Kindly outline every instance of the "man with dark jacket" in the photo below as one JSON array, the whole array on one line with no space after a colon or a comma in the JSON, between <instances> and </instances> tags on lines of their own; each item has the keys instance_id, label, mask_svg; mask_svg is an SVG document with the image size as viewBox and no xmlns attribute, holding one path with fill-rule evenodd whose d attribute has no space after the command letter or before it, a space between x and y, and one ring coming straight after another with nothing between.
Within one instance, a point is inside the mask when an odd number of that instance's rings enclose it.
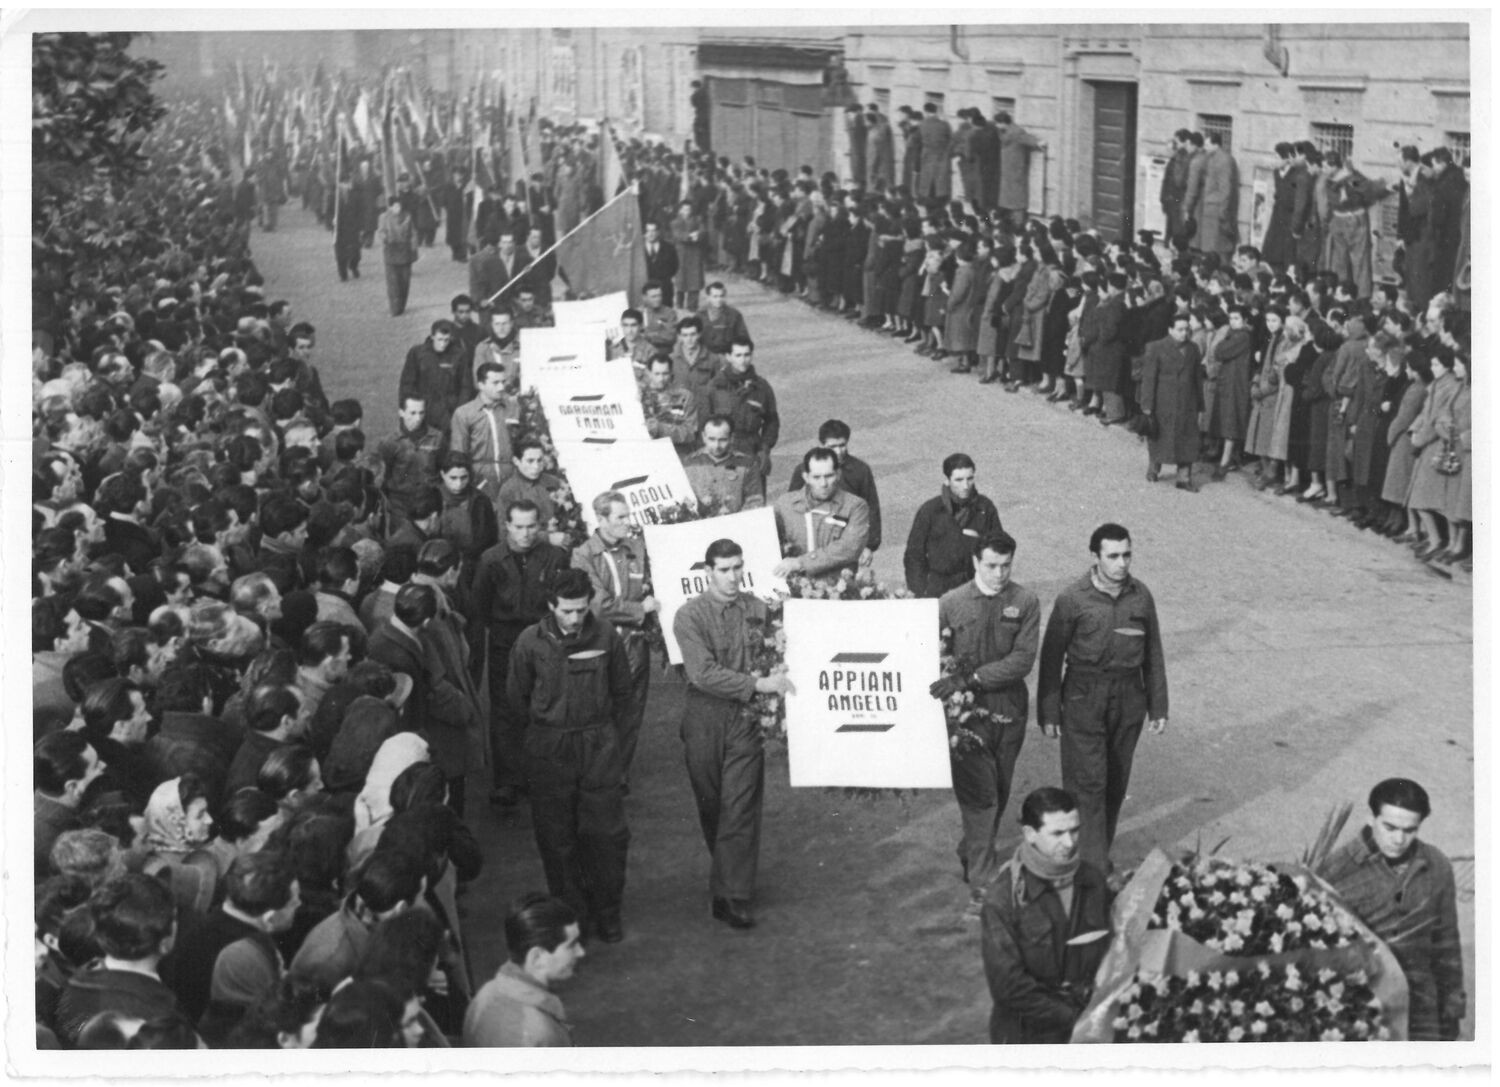
<instances>
[{"instance_id":1,"label":"man with dark jacket","mask_svg":"<svg viewBox=\"0 0 1500 1087\"><path fill-rule=\"evenodd\" d=\"M974 461L966 454L954 453L943 460L942 469L946 482L939 495L927 501L916 513L903 558L907 587L915 596L936 599L973 577L972 552L977 541L1002 531L1000 516L992 501L978 492L975 481L976 471Z\"/></svg>"},{"instance_id":2,"label":"man with dark jacket","mask_svg":"<svg viewBox=\"0 0 1500 1087\"><path fill-rule=\"evenodd\" d=\"M1166 235L1170 243L1180 249L1186 244L1185 215L1184 203L1188 186L1188 167L1190 155L1189 132L1185 129L1178 129L1171 138L1172 153L1164 170L1159 198L1166 220Z\"/></svg>"},{"instance_id":3,"label":"man with dark jacket","mask_svg":"<svg viewBox=\"0 0 1500 1087\"><path fill-rule=\"evenodd\" d=\"M506 688L511 653L522 632L548 614L547 593L552 576L569 565L568 553L546 541L539 507L531 500L519 500L504 510L504 538L481 554L470 595L469 628L472 667L476 673L481 661L488 661L491 711L490 728L493 783L492 803L510 808L519 801L518 791L523 782L523 756L519 745L524 722L512 718Z\"/></svg>"},{"instance_id":4,"label":"man with dark jacket","mask_svg":"<svg viewBox=\"0 0 1500 1087\"><path fill-rule=\"evenodd\" d=\"M1091 998L1094 975L1110 945L1110 901L1103 873L1079 854L1080 816L1075 798L1065 790L1045 786L1028 794L1021 808L1023 842L989 888L982 913L982 956L993 1005L990 1021L990 1040L994 1044L1068 1043L1074 1025Z\"/></svg>"},{"instance_id":5,"label":"man with dark jacket","mask_svg":"<svg viewBox=\"0 0 1500 1087\"><path fill-rule=\"evenodd\" d=\"M1450 150L1439 147L1430 152L1432 163L1432 194L1427 226L1431 251L1432 281L1435 292L1449 290L1454 280L1463 227L1463 208L1470 189L1462 168L1454 163Z\"/></svg>"},{"instance_id":6,"label":"man with dark jacket","mask_svg":"<svg viewBox=\"0 0 1500 1087\"><path fill-rule=\"evenodd\" d=\"M754 346L747 338L737 337L732 343L724 366L708 387L707 410L701 413L705 418L716 415L728 417L733 423L733 448L757 459L763 481L769 475L771 452L778 440L780 423L774 391L766 380L756 372L752 362Z\"/></svg>"},{"instance_id":7,"label":"man with dark jacket","mask_svg":"<svg viewBox=\"0 0 1500 1087\"><path fill-rule=\"evenodd\" d=\"M623 639L609 622L590 613L592 586L584 570L566 569L551 577L546 590L547 616L521 633L510 655L508 689L512 715L524 737L525 775L530 796L534 831L550 892L567 903L604 942L617 943L624 935L620 916L629 839L623 804L623 767L615 723L627 710L631 695L630 667Z\"/></svg>"},{"instance_id":8,"label":"man with dark jacket","mask_svg":"<svg viewBox=\"0 0 1500 1087\"><path fill-rule=\"evenodd\" d=\"M399 381L398 403L404 404L408 399L420 399L426 404L426 423L441 433L447 433L453 412L468 396L470 389L470 374L462 345L450 320L440 319L432 323L429 337L408 351Z\"/></svg>"},{"instance_id":9,"label":"man with dark jacket","mask_svg":"<svg viewBox=\"0 0 1500 1087\"><path fill-rule=\"evenodd\" d=\"M164 671L156 692L156 708L161 717L160 730L145 744L145 756L157 780L170 780L191 772L204 782L217 810L232 763L245 734L244 727L213 717L214 703L212 679L202 665L179 663Z\"/></svg>"},{"instance_id":10,"label":"man with dark jacket","mask_svg":"<svg viewBox=\"0 0 1500 1087\"><path fill-rule=\"evenodd\" d=\"M842 420L831 419L824 422L818 432L818 443L820 447L832 450L838 457L839 485L841 489L864 500L869 509L869 527L865 550L871 554L879 548L881 541L881 519L878 493L872 470L866 462L847 452L852 429ZM794 469L787 491L799 491L805 486L804 471L800 461ZM868 561L868 553L861 561Z\"/></svg>"},{"instance_id":11,"label":"man with dark jacket","mask_svg":"<svg viewBox=\"0 0 1500 1087\"><path fill-rule=\"evenodd\" d=\"M679 258L675 246L662 238L659 223L648 220L644 225L644 241L647 280L662 285L664 303L669 306L673 303L672 284L679 268Z\"/></svg>"}]
</instances>

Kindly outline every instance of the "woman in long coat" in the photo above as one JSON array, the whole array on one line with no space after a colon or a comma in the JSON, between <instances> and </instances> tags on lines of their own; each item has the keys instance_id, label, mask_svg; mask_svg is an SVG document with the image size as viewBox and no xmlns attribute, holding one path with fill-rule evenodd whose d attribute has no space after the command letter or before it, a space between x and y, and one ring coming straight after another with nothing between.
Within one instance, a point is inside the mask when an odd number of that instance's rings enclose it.
<instances>
[{"instance_id":1,"label":"woman in long coat","mask_svg":"<svg viewBox=\"0 0 1500 1087\"><path fill-rule=\"evenodd\" d=\"M1443 441L1455 434L1454 404L1462 385L1454 370L1455 358L1450 351L1440 349L1432 354L1433 381L1428 390L1425 405L1412 429L1412 443L1416 451L1411 489L1405 505L1417 514L1424 538L1418 557L1424 560L1436 556L1444 547L1435 518L1450 507L1448 492L1450 484L1456 489L1456 477L1443 475L1436 469Z\"/></svg>"},{"instance_id":2,"label":"woman in long coat","mask_svg":"<svg viewBox=\"0 0 1500 1087\"><path fill-rule=\"evenodd\" d=\"M1283 345L1282 382L1277 403L1277 428L1273 436L1273 449L1284 463L1287 482L1277 493L1282 495L1293 494L1300 489L1308 464L1309 411L1303 395L1304 379L1315 363L1318 351L1310 330L1301 318L1291 315L1287 321L1287 337Z\"/></svg>"},{"instance_id":3,"label":"woman in long coat","mask_svg":"<svg viewBox=\"0 0 1500 1087\"><path fill-rule=\"evenodd\" d=\"M1031 383L1035 391L1047 394L1052 391L1050 381L1042 375L1041 361L1045 347L1044 338L1047 311L1053 296L1064 280L1054 251L1045 248L1042 257L1042 264L1033 275L1027 289L1022 306L1023 319L1027 327L1020 337L1024 342L1018 346L1018 358L1026 362L1027 376L1036 379Z\"/></svg>"},{"instance_id":4,"label":"woman in long coat","mask_svg":"<svg viewBox=\"0 0 1500 1087\"><path fill-rule=\"evenodd\" d=\"M1330 393L1326 386L1325 377L1336 356L1340 341L1338 333L1322 324L1314 334L1314 342L1317 352L1312 365L1304 375L1299 403L1305 404L1307 413L1307 441L1306 468L1309 481L1308 487L1298 498L1298 502L1311 502L1327 496L1326 474Z\"/></svg>"},{"instance_id":5,"label":"woman in long coat","mask_svg":"<svg viewBox=\"0 0 1500 1087\"><path fill-rule=\"evenodd\" d=\"M995 251L996 270L990 282L981 319L983 325L979 339L979 353L985 362L985 371L980 383L992 384L999 380L1002 356L1008 336L1008 330L1006 314L1008 301L1021 267L1016 250L1013 245L1003 244Z\"/></svg>"},{"instance_id":6,"label":"woman in long coat","mask_svg":"<svg viewBox=\"0 0 1500 1087\"><path fill-rule=\"evenodd\" d=\"M893 331L898 329L900 299L902 284L902 250L904 238L899 219L892 215L883 218L880 228L879 252L875 281L878 302L875 312L883 317L883 330Z\"/></svg>"},{"instance_id":7,"label":"woman in long coat","mask_svg":"<svg viewBox=\"0 0 1500 1087\"><path fill-rule=\"evenodd\" d=\"M1255 473L1257 488L1264 490L1274 481L1275 471L1272 452L1272 442L1275 426L1277 400L1281 383L1281 376L1277 364L1277 353L1285 336L1283 330L1284 312L1271 308L1264 314L1264 325L1267 336L1266 342L1258 354L1260 364L1251 386L1252 407L1246 430L1245 452L1260 459Z\"/></svg>"},{"instance_id":8,"label":"woman in long coat","mask_svg":"<svg viewBox=\"0 0 1500 1087\"><path fill-rule=\"evenodd\" d=\"M820 301L820 248L823 232L828 220L828 209L826 200L819 191L814 191L809 198L811 214L805 233L802 259L803 283L800 295L815 305Z\"/></svg>"},{"instance_id":9,"label":"woman in long coat","mask_svg":"<svg viewBox=\"0 0 1500 1087\"><path fill-rule=\"evenodd\" d=\"M972 368L976 342L974 323L976 312L983 299L977 295L975 260L977 254L973 242L965 241L960 245L956 255L957 264L949 294L944 337L944 349L957 357L955 372L969 372Z\"/></svg>"},{"instance_id":10,"label":"woman in long coat","mask_svg":"<svg viewBox=\"0 0 1500 1087\"><path fill-rule=\"evenodd\" d=\"M948 300L948 285L945 279L945 266L947 262L941 238L934 234L927 241L927 250L921 270L923 279L922 294L924 305L923 315L924 337L921 353L942 357L942 337L945 329Z\"/></svg>"},{"instance_id":11,"label":"woman in long coat","mask_svg":"<svg viewBox=\"0 0 1500 1087\"><path fill-rule=\"evenodd\" d=\"M694 208L690 200L685 199L679 204L678 213L671 225L671 236L679 257L679 264L676 282L680 308L697 311L699 293L704 287L705 277L704 273L706 242L705 224Z\"/></svg>"},{"instance_id":12,"label":"woman in long coat","mask_svg":"<svg viewBox=\"0 0 1500 1087\"><path fill-rule=\"evenodd\" d=\"M975 345L976 362L978 342L983 330L984 319L983 308L995 270L992 262L993 242L989 236L981 234L975 239L976 258L974 264L975 285L974 292L976 303L971 310L971 331Z\"/></svg>"},{"instance_id":13,"label":"woman in long coat","mask_svg":"<svg viewBox=\"0 0 1500 1087\"><path fill-rule=\"evenodd\" d=\"M1351 404L1351 476L1357 489L1356 498L1367 511L1357 523L1363 528L1376 517L1376 496L1383 485L1387 456L1385 434L1398 393L1388 391L1389 380L1400 372L1399 367L1393 368L1387 357L1388 349L1396 345L1383 334L1367 340L1365 365L1360 369L1357 389Z\"/></svg>"},{"instance_id":14,"label":"woman in long coat","mask_svg":"<svg viewBox=\"0 0 1500 1087\"><path fill-rule=\"evenodd\" d=\"M1458 476L1447 477L1453 482L1448 491L1448 503L1443 512L1450 524L1450 542L1446 553L1437 556L1439 561L1451 562L1472 557L1469 537L1472 519L1472 414L1467 359L1461 356L1456 360L1455 373L1462 385L1454 400L1452 409L1454 437L1462 466Z\"/></svg>"},{"instance_id":15,"label":"woman in long coat","mask_svg":"<svg viewBox=\"0 0 1500 1087\"><path fill-rule=\"evenodd\" d=\"M979 325L976 341L976 351L986 368L986 376L989 372L990 363L997 353L999 330L995 325L996 309L1003 289L1008 286L1009 280L1003 276L1000 261L1006 250L992 252L990 260L990 274L979 316ZM1014 250L1009 250L1011 262L1014 263Z\"/></svg>"},{"instance_id":16,"label":"woman in long coat","mask_svg":"<svg viewBox=\"0 0 1500 1087\"><path fill-rule=\"evenodd\" d=\"M1142 362L1141 407L1156 422L1155 433L1148 441L1149 457L1147 480L1155 483L1163 463L1176 465L1179 489L1194 490L1190 473L1198 455L1201 438L1198 421L1203 402L1201 360L1198 346L1189 339L1189 317L1183 313L1172 318L1168 337L1147 344Z\"/></svg>"},{"instance_id":17,"label":"woman in long coat","mask_svg":"<svg viewBox=\"0 0 1500 1087\"><path fill-rule=\"evenodd\" d=\"M1223 441L1223 450L1219 464L1211 477L1217 481L1223 480L1228 471L1237 466L1237 455L1246 437L1250 413L1250 379L1253 343L1252 334L1246 323L1247 314L1243 307L1235 306L1229 310L1228 332L1211 353L1218 368L1215 403L1210 422L1212 436Z\"/></svg>"},{"instance_id":18,"label":"woman in long coat","mask_svg":"<svg viewBox=\"0 0 1500 1087\"><path fill-rule=\"evenodd\" d=\"M926 246L921 234L920 222L908 221L903 228L905 238L902 247L899 270L900 292L898 303L898 314L901 326L907 331L906 342L914 342L921 337L919 329L923 322L923 300L922 296L923 278L921 271L926 253Z\"/></svg>"},{"instance_id":19,"label":"woman in long coat","mask_svg":"<svg viewBox=\"0 0 1500 1087\"><path fill-rule=\"evenodd\" d=\"M1041 368L1050 391L1049 400L1065 400L1069 394L1065 374L1067 342L1070 326L1070 313L1076 302L1077 293L1070 290L1070 284L1077 283L1061 273L1061 269L1049 269L1049 274L1055 274L1056 283L1046 310L1042 327Z\"/></svg>"},{"instance_id":20,"label":"woman in long coat","mask_svg":"<svg viewBox=\"0 0 1500 1087\"><path fill-rule=\"evenodd\" d=\"M1413 542L1419 537L1417 517L1405 508L1416 460L1416 450L1411 441L1410 432L1420 415L1425 402L1431 373L1428 363L1414 352L1407 351L1404 362L1407 384L1384 436L1388 449L1387 465L1381 493L1382 500L1394 507L1388 525L1394 537L1396 532L1404 532L1403 536L1395 536L1403 542Z\"/></svg>"}]
</instances>

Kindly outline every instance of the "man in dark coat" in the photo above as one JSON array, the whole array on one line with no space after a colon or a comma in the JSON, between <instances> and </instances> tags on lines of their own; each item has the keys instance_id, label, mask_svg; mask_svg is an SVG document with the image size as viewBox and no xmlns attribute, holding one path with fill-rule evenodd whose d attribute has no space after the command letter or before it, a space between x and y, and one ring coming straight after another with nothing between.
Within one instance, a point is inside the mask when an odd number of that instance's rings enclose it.
<instances>
[{"instance_id":1,"label":"man in dark coat","mask_svg":"<svg viewBox=\"0 0 1500 1087\"><path fill-rule=\"evenodd\" d=\"M971 113L974 126L970 139L970 148L978 178L978 193L975 201L980 213L987 213L998 206L1001 164L1000 159L1000 136L995 126L977 109Z\"/></svg>"},{"instance_id":2,"label":"man in dark coat","mask_svg":"<svg viewBox=\"0 0 1500 1087\"><path fill-rule=\"evenodd\" d=\"M334 252L340 281L346 281L351 276L359 279L359 267L363 246L363 215L354 184L345 180L338 183L336 199L337 203L334 218Z\"/></svg>"},{"instance_id":3,"label":"man in dark coat","mask_svg":"<svg viewBox=\"0 0 1500 1087\"><path fill-rule=\"evenodd\" d=\"M1163 173L1160 195L1160 203L1166 218L1166 234L1169 242L1181 249L1186 243L1184 227L1185 215L1184 203L1188 185L1188 167L1190 155L1189 132L1185 129L1178 129L1171 139L1172 153Z\"/></svg>"},{"instance_id":4,"label":"man in dark coat","mask_svg":"<svg viewBox=\"0 0 1500 1087\"><path fill-rule=\"evenodd\" d=\"M674 245L662 238L659 224L654 221L647 221L644 226L643 244L645 249L647 280L662 284L665 303L669 306L673 303L672 284L679 267L678 253Z\"/></svg>"},{"instance_id":5,"label":"man in dark coat","mask_svg":"<svg viewBox=\"0 0 1500 1087\"><path fill-rule=\"evenodd\" d=\"M1085 356L1086 385L1102 396L1102 425L1114 425L1124 421L1124 401L1119 392L1121 371L1126 361L1126 350L1123 335L1125 316L1124 292L1128 281L1122 273L1111 273L1106 279L1099 304L1081 318L1079 328L1080 344Z\"/></svg>"},{"instance_id":6,"label":"man in dark coat","mask_svg":"<svg viewBox=\"0 0 1500 1087\"><path fill-rule=\"evenodd\" d=\"M1141 408L1154 425L1148 434L1149 446L1148 482L1155 482L1164 461L1176 465L1178 489L1195 492L1199 489L1192 483L1191 472L1200 448L1201 438L1197 420L1203 408L1200 348L1189 339L1189 316L1179 313L1172 317L1167 337L1147 344L1142 366Z\"/></svg>"},{"instance_id":7,"label":"man in dark coat","mask_svg":"<svg viewBox=\"0 0 1500 1087\"><path fill-rule=\"evenodd\" d=\"M975 482L976 471L974 461L966 454L954 453L943 460L942 469L946 481L939 495L922 504L915 516L904 554L904 568L908 589L916 596L935 599L973 577L972 555L975 542L1002 531L999 514L992 501L978 492Z\"/></svg>"},{"instance_id":8,"label":"man in dark coat","mask_svg":"<svg viewBox=\"0 0 1500 1087\"><path fill-rule=\"evenodd\" d=\"M951 125L939 115L938 105L929 101L924 107L925 115L917 128L920 139L920 153L915 195L919 201L937 197L947 200L951 193L951 159L953 132Z\"/></svg>"},{"instance_id":9,"label":"man in dark coat","mask_svg":"<svg viewBox=\"0 0 1500 1087\"><path fill-rule=\"evenodd\" d=\"M898 179L895 173L894 136L890 122L879 110L878 105L871 103L866 116L868 171L869 186L872 191L895 185Z\"/></svg>"},{"instance_id":10,"label":"man in dark coat","mask_svg":"<svg viewBox=\"0 0 1500 1087\"><path fill-rule=\"evenodd\" d=\"M1110 898L1102 871L1079 855L1080 814L1076 799L1065 790L1045 787L1028 794L1021 808L1023 843L990 886L982 913L982 952L988 986L994 1003L990 1021L990 1039L993 1044L1067 1043L1074 1025L1091 998L1094 975L1110 945Z\"/></svg>"},{"instance_id":11,"label":"man in dark coat","mask_svg":"<svg viewBox=\"0 0 1500 1087\"><path fill-rule=\"evenodd\" d=\"M866 184L867 170L867 130L863 113L858 105L851 103L845 107L845 129L848 137L849 153L849 176L855 186L862 187Z\"/></svg>"},{"instance_id":12,"label":"man in dark coat","mask_svg":"<svg viewBox=\"0 0 1500 1087\"><path fill-rule=\"evenodd\" d=\"M442 319L433 322L429 337L408 351L399 382L398 399L402 405L411 397L426 402L426 422L440 433L447 431L453 412L466 397L470 387L469 368L454 325L450 320Z\"/></svg>"},{"instance_id":13,"label":"man in dark coat","mask_svg":"<svg viewBox=\"0 0 1500 1087\"><path fill-rule=\"evenodd\" d=\"M1431 152L1433 179L1432 201L1428 219L1428 228L1432 253L1433 284L1435 292L1447 290L1453 285L1463 229L1463 209L1469 186L1462 169L1453 162L1451 153L1445 148L1437 148Z\"/></svg>"}]
</instances>

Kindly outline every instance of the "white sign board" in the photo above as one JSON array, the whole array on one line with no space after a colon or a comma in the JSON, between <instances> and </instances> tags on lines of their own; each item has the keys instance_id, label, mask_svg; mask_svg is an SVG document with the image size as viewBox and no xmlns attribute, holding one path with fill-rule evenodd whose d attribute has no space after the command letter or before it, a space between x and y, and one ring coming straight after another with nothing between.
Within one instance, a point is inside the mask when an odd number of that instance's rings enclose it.
<instances>
[{"instance_id":1,"label":"white sign board","mask_svg":"<svg viewBox=\"0 0 1500 1087\"><path fill-rule=\"evenodd\" d=\"M556 373L544 372L537 377L536 389L554 443L602 438L647 442L651 437L647 429L633 365L628 358L593 363L584 369Z\"/></svg>"},{"instance_id":2,"label":"white sign board","mask_svg":"<svg viewBox=\"0 0 1500 1087\"><path fill-rule=\"evenodd\" d=\"M848 601L787 600L783 612L789 674L797 693L786 696L790 785L886 788L950 788L952 784L947 730L942 705L928 693L929 685L941 676L938 601L926 600Z\"/></svg>"},{"instance_id":3,"label":"white sign board","mask_svg":"<svg viewBox=\"0 0 1500 1087\"><path fill-rule=\"evenodd\" d=\"M530 390L549 374L576 371L606 360L606 328L601 324L552 328L522 329L520 335L521 389Z\"/></svg>"},{"instance_id":4,"label":"white sign board","mask_svg":"<svg viewBox=\"0 0 1500 1087\"><path fill-rule=\"evenodd\" d=\"M658 522L660 510L677 506L684 502L696 506L696 499L671 440L666 438L641 441L591 438L583 441L554 442L560 466L567 475L571 489L581 507L585 522L591 530L598 527L591 501L599 494L608 491L619 491L624 495L634 524L642 526Z\"/></svg>"},{"instance_id":5,"label":"white sign board","mask_svg":"<svg viewBox=\"0 0 1500 1087\"><path fill-rule=\"evenodd\" d=\"M707 586L704 557L710 543L723 537L734 540L744 550L744 591L766 598L788 589L785 581L771 573L782 557L772 509L764 507L727 515L668 525L646 524L644 532L654 593L661 607L660 617L670 662L682 664L681 653L673 632L674 616L686 601L702 592Z\"/></svg>"},{"instance_id":6,"label":"white sign board","mask_svg":"<svg viewBox=\"0 0 1500 1087\"><path fill-rule=\"evenodd\" d=\"M630 305L627 292L621 291L588 299L552 302L552 311L557 328L570 328L583 325L603 324L609 341L618 340L622 334L620 326L622 314Z\"/></svg>"}]
</instances>

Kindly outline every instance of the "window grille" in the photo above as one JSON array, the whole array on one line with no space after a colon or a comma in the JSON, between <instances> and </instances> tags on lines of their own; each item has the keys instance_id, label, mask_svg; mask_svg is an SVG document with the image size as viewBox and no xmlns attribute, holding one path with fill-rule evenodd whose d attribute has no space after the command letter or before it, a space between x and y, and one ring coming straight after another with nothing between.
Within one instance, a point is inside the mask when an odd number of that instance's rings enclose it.
<instances>
[{"instance_id":1,"label":"window grille","mask_svg":"<svg viewBox=\"0 0 1500 1087\"><path fill-rule=\"evenodd\" d=\"M1354 126L1345 124L1313 123L1311 127L1311 140L1321 153L1338 152L1347 163L1353 157Z\"/></svg>"},{"instance_id":2,"label":"window grille","mask_svg":"<svg viewBox=\"0 0 1500 1087\"><path fill-rule=\"evenodd\" d=\"M1223 149L1227 152L1233 152L1233 118L1227 115L1205 114L1197 114L1197 130L1206 136L1212 133L1217 135L1221 140Z\"/></svg>"}]
</instances>

